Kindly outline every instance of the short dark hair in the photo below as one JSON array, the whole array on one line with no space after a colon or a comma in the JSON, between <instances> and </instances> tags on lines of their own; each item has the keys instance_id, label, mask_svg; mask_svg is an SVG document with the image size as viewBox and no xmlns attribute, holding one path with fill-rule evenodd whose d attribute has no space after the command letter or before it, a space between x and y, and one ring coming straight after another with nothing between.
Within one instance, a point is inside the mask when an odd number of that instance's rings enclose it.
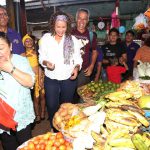
<instances>
[{"instance_id":1,"label":"short dark hair","mask_svg":"<svg viewBox=\"0 0 150 150\"><path fill-rule=\"evenodd\" d=\"M126 32L126 36L128 34L132 34L133 38L135 35L135 34L133 30L129 30Z\"/></svg>"},{"instance_id":2,"label":"short dark hair","mask_svg":"<svg viewBox=\"0 0 150 150\"><path fill-rule=\"evenodd\" d=\"M117 57L113 57L115 58L110 58L109 61L111 65L114 65L115 63L119 63L119 61Z\"/></svg>"},{"instance_id":3,"label":"short dark hair","mask_svg":"<svg viewBox=\"0 0 150 150\"><path fill-rule=\"evenodd\" d=\"M112 32L118 33L117 34L119 37L119 32L117 28L111 28L109 32L109 36Z\"/></svg>"}]
</instances>

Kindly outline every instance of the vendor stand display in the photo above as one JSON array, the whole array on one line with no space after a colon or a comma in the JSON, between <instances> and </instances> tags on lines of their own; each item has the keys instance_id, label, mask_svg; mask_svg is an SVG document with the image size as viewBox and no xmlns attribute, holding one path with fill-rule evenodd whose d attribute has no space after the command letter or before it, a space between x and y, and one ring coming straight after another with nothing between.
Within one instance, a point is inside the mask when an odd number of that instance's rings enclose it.
<instances>
[{"instance_id":1,"label":"vendor stand display","mask_svg":"<svg viewBox=\"0 0 150 150\"><path fill-rule=\"evenodd\" d=\"M142 127L148 128L150 124L149 120L145 116L145 111L139 107L138 103L138 99L144 95L149 94L147 90L146 92L139 82L135 81L127 81L123 83L119 87L116 91L107 94L105 93L98 98L91 101L89 103L94 106L90 106L83 108L79 109L80 114L82 112L86 115L78 120L72 118L78 118L76 113L75 117L72 113L72 116L61 129L60 127L58 131L62 131L68 138L72 139L73 145L74 150L79 150L79 149L83 150L87 149L98 150L135 150L133 149L142 150L149 150L150 146L150 135L149 131L143 133ZM83 95L81 96L86 103L88 103L88 96L91 98L91 94L85 94L85 96L83 91L88 92L85 90L86 86L83 87L78 90L83 90L82 92L80 91L78 92ZM93 85L97 84L92 82L93 83L89 83ZM88 83L87 87L90 85ZM54 118L55 120L55 115Z\"/></svg>"},{"instance_id":2,"label":"vendor stand display","mask_svg":"<svg viewBox=\"0 0 150 150\"><path fill-rule=\"evenodd\" d=\"M61 132L58 133L63 134L64 138L70 142L70 149L75 150L150 150L150 135L149 126L150 128L149 116L145 115L149 113L150 108L149 105L150 90L146 90L144 85L137 81L127 81L115 86L111 83L104 83L101 81L99 82L92 82L87 85L80 88L77 90L83 99L84 103L78 104L65 103L61 105L59 109L55 114L53 120L53 124L56 129ZM146 95L148 99L143 107L140 104L140 99ZM53 133L48 133L40 139L43 141L49 141L43 137L49 136L48 140L52 138L48 135ZM52 150L52 148L50 147L44 150ZM97 92L99 88L102 92ZM67 146L64 150L68 150ZM102 90L104 88L104 84L106 89ZM113 86L116 89L112 89Z\"/></svg>"}]
</instances>

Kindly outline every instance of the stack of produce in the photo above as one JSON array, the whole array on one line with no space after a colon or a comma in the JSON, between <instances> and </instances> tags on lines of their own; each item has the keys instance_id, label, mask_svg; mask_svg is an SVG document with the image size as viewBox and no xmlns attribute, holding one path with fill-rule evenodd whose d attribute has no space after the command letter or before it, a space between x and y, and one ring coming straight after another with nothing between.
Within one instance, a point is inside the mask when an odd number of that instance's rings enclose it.
<instances>
[{"instance_id":1,"label":"stack of produce","mask_svg":"<svg viewBox=\"0 0 150 150\"><path fill-rule=\"evenodd\" d=\"M58 130L63 132L64 135L72 140L73 140L73 144L74 150L81 150L87 148L92 148L94 140L91 135L91 131L96 131L94 132L99 133L100 131L100 124L103 124L106 116L105 112L101 111L99 111L106 103L107 102L103 101L102 102L94 106L82 107L82 108L70 103L62 104L60 108L57 113L57 114L54 115L53 122L55 122L54 125ZM65 118L69 115L66 112L66 116L62 115L61 112L63 111L62 108L62 106L64 110L64 105L65 107L65 111L68 112L71 110L70 117L68 117L67 119L63 119ZM79 142L83 143L79 145ZM65 106L70 106L68 107ZM59 116L59 120L58 118Z\"/></svg>"},{"instance_id":2,"label":"stack of produce","mask_svg":"<svg viewBox=\"0 0 150 150\"><path fill-rule=\"evenodd\" d=\"M23 143L25 144L21 146L16 150L58 150L56 149L63 150L73 150L73 147L71 143L65 139L62 133L61 132L55 133L57 134L49 132L48 133L41 135L38 136L33 138L25 143Z\"/></svg>"},{"instance_id":3,"label":"stack of produce","mask_svg":"<svg viewBox=\"0 0 150 150\"><path fill-rule=\"evenodd\" d=\"M77 105L69 103L65 103L61 104L61 105L59 109L55 114L53 118L53 124L55 128L59 131L65 128L66 125L72 117L72 120L73 120L72 116L74 116L74 121L75 121L75 115L77 119L78 117L78 121L79 120L85 117L84 113L81 110L80 112L80 108ZM71 127L71 123L69 124ZM74 122L74 123L78 123L76 122ZM70 123L71 122L72 122L71 120Z\"/></svg>"},{"instance_id":4,"label":"stack of produce","mask_svg":"<svg viewBox=\"0 0 150 150\"><path fill-rule=\"evenodd\" d=\"M148 133L144 133L143 136L136 134L142 125L146 127L150 125L147 119L144 115L145 115L145 113L138 105L138 101L134 98L138 98L141 97L142 93L142 89L138 85L137 87L137 82L132 81L128 82L128 80L121 88L121 90L109 94L105 96L108 102L105 106L106 118L103 126L101 126L101 130L99 134L92 132L92 136L95 140L96 141L93 147L94 150L100 150L98 149L105 150L131 150L135 149L140 150L148 150L150 147L150 140L150 136L146 136L144 139L144 135ZM140 149L140 144L137 143L138 140L141 143L146 140L147 141L146 144L141 144L141 147L144 149Z\"/></svg>"},{"instance_id":5,"label":"stack of produce","mask_svg":"<svg viewBox=\"0 0 150 150\"><path fill-rule=\"evenodd\" d=\"M149 141L150 141L148 133L138 134L141 126L148 127L150 124L145 116L145 112L139 107L138 103L138 99L143 96L144 92L139 83L135 81L127 81L121 85L118 91L107 94L105 94L98 99L96 104L92 106L88 106L84 108L78 107L77 105L69 104L63 104L57 112L58 114L54 116L55 124L59 129L59 131L62 131L65 135L73 140L73 146L74 150L83 150L87 149L100 150L135 150L133 149L142 150L148 150L150 145ZM136 144L138 140L141 144L143 140L146 143L142 145L145 149L139 149L140 144ZM62 113L63 111L68 113ZM69 117L65 117L69 114ZM55 117L61 117L58 119ZM63 125L59 125L62 123L63 121ZM66 105L65 108L63 105Z\"/></svg>"},{"instance_id":6,"label":"stack of produce","mask_svg":"<svg viewBox=\"0 0 150 150\"><path fill-rule=\"evenodd\" d=\"M109 134L106 138L104 135L105 132L102 131L101 134L98 134L92 131L92 136L95 141L94 145L93 146L93 150L149 150L150 148L150 133L148 132L140 133L142 134L136 133L131 136L128 132L127 132L123 130L122 131L118 130L115 131L110 133Z\"/></svg>"},{"instance_id":7,"label":"stack of produce","mask_svg":"<svg viewBox=\"0 0 150 150\"><path fill-rule=\"evenodd\" d=\"M109 82L102 82L101 80L97 82L95 82L93 81L89 83L88 84L83 86L79 88L78 89L78 93L82 99L86 102L90 103L95 104L95 101L99 99L101 97L109 93L116 91L117 88L120 87L120 84L116 84L108 81Z\"/></svg>"}]
</instances>

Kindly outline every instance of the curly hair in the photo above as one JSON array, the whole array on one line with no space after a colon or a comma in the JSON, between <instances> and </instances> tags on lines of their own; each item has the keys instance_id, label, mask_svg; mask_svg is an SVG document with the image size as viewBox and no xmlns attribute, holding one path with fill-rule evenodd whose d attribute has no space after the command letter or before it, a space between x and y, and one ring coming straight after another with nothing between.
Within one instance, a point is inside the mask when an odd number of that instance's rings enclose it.
<instances>
[{"instance_id":1,"label":"curly hair","mask_svg":"<svg viewBox=\"0 0 150 150\"><path fill-rule=\"evenodd\" d=\"M55 12L57 13L52 14L52 17L51 15L49 23L50 29L50 33L54 36L56 34L55 31L55 26L56 20L58 15L62 15L66 16L67 20L66 22L67 24L67 28L66 35L69 36L71 35L71 28L72 30L71 25L72 21L70 16L67 14L63 12L59 11Z\"/></svg>"}]
</instances>

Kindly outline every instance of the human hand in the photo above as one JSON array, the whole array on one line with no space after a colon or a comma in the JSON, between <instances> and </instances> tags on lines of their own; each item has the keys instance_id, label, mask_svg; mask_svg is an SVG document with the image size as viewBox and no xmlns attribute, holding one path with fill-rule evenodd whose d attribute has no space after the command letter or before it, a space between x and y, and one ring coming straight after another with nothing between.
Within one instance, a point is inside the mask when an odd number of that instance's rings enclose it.
<instances>
[{"instance_id":1,"label":"human hand","mask_svg":"<svg viewBox=\"0 0 150 150\"><path fill-rule=\"evenodd\" d=\"M4 57L0 57L0 70L10 73L12 71L13 65L10 60L10 59L3 56Z\"/></svg>"},{"instance_id":2,"label":"human hand","mask_svg":"<svg viewBox=\"0 0 150 150\"><path fill-rule=\"evenodd\" d=\"M89 67L84 70L84 75L86 76L90 76L92 74L93 70L93 66L91 64Z\"/></svg>"},{"instance_id":3,"label":"human hand","mask_svg":"<svg viewBox=\"0 0 150 150\"><path fill-rule=\"evenodd\" d=\"M95 82L99 81L99 76L100 75L96 74L94 80Z\"/></svg>"},{"instance_id":4,"label":"human hand","mask_svg":"<svg viewBox=\"0 0 150 150\"><path fill-rule=\"evenodd\" d=\"M73 80L75 80L77 78L78 72L79 71L78 68L74 68L74 70L72 71L70 79Z\"/></svg>"},{"instance_id":5,"label":"human hand","mask_svg":"<svg viewBox=\"0 0 150 150\"><path fill-rule=\"evenodd\" d=\"M55 69L55 64L52 63L48 61L46 63L47 68L52 71L53 70Z\"/></svg>"},{"instance_id":6,"label":"human hand","mask_svg":"<svg viewBox=\"0 0 150 150\"><path fill-rule=\"evenodd\" d=\"M125 62L123 58L124 57L120 57L119 59L119 63L122 64L126 63Z\"/></svg>"}]
</instances>

